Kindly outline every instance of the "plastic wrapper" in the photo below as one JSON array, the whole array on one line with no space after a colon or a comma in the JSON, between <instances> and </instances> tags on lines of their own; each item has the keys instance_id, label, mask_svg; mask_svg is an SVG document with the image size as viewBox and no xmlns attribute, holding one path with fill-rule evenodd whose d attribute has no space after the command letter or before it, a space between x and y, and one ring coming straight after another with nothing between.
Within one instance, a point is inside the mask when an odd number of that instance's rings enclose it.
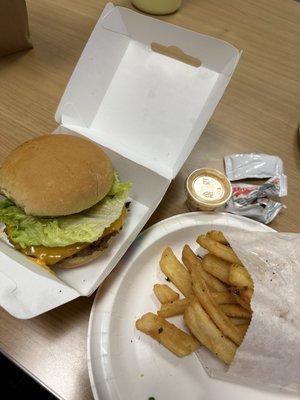
<instances>
[{"instance_id":1,"label":"plastic wrapper","mask_svg":"<svg viewBox=\"0 0 300 400\"><path fill-rule=\"evenodd\" d=\"M251 153L249 154L235 154L229 155L224 157L225 169L227 177L231 181L239 180L249 178L268 178L277 175L283 174L283 165L282 161L279 157L265 154L257 154Z\"/></svg>"},{"instance_id":2,"label":"plastic wrapper","mask_svg":"<svg viewBox=\"0 0 300 400\"><path fill-rule=\"evenodd\" d=\"M253 204L249 204L243 205L239 203L234 201L233 196L226 205L226 211L230 213L247 217L263 223L268 224L277 216L281 209L286 207L282 203L274 201L268 198L263 198L259 199Z\"/></svg>"},{"instance_id":3,"label":"plastic wrapper","mask_svg":"<svg viewBox=\"0 0 300 400\"><path fill-rule=\"evenodd\" d=\"M245 216L266 224L270 223L278 214L284 205L279 202L273 200L269 197L283 196L287 195L287 180L286 176L282 174L271 178L261 185L253 185L241 183L236 183L232 185L232 196L226 205L226 211L235 214Z\"/></svg>"},{"instance_id":4,"label":"plastic wrapper","mask_svg":"<svg viewBox=\"0 0 300 400\"><path fill-rule=\"evenodd\" d=\"M236 354L233 362L228 368L205 349L201 348L197 353L198 357L210 376L216 378L265 389L295 392L300 392L300 234L269 232L254 232L228 231L224 230L225 235L240 259L247 268L254 282L254 292L251 303L253 313L251 322L245 337Z\"/></svg>"},{"instance_id":5,"label":"plastic wrapper","mask_svg":"<svg viewBox=\"0 0 300 400\"><path fill-rule=\"evenodd\" d=\"M233 184L232 187L232 191L235 202L244 205L253 203L257 199L265 197L274 197L278 196L281 197L287 195L287 177L284 175L280 175L271 178L267 181L261 185L253 185L241 183Z\"/></svg>"}]
</instances>

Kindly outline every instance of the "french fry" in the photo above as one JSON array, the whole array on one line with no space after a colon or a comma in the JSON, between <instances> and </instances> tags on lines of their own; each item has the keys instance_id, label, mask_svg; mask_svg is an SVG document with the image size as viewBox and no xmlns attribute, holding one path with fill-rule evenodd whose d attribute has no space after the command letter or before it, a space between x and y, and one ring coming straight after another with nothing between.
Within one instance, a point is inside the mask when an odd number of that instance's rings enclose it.
<instances>
[{"instance_id":1,"label":"french fry","mask_svg":"<svg viewBox=\"0 0 300 400\"><path fill-rule=\"evenodd\" d=\"M156 340L161 344L178 356L182 357L187 355L198 349L200 345L198 341L190 335L181 330L174 325L170 323L163 318L153 313L145 313L141 318L136 321L136 328L141 331L150 336Z\"/></svg>"},{"instance_id":2,"label":"french fry","mask_svg":"<svg viewBox=\"0 0 300 400\"><path fill-rule=\"evenodd\" d=\"M246 268L242 265L235 263L231 265L229 275L229 281L231 285L239 287L248 287L252 289L254 288L253 281L249 273Z\"/></svg>"},{"instance_id":3,"label":"french fry","mask_svg":"<svg viewBox=\"0 0 300 400\"><path fill-rule=\"evenodd\" d=\"M248 303L250 304L253 294L254 290L250 288L246 287L248 288L241 288L240 291L240 297Z\"/></svg>"},{"instance_id":4,"label":"french fry","mask_svg":"<svg viewBox=\"0 0 300 400\"><path fill-rule=\"evenodd\" d=\"M156 312L160 317L166 318L178 315L183 315L185 310L190 303L192 298L185 298L177 300L169 303L162 304L160 310Z\"/></svg>"},{"instance_id":5,"label":"french fry","mask_svg":"<svg viewBox=\"0 0 300 400\"><path fill-rule=\"evenodd\" d=\"M211 295L217 304L235 304L236 302L235 297L229 292L211 292Z\"/></svg>"},{"instance_id":6,"label":"french fry","mask_svg":"<svg viewBox=\"0 0 300 400\"><path fill-rule=\"evenodd\" d=\"M224 305L220 305L220 309L229 317L246 318L250 318L251 316L251 311L245 309L241 306L237 304L222 304Z\"/></svg>"},{"instance_id":7,"label":"french fry","mask_svg":"<svg viewBox=\"0 0 300 400\"><path fill-rule=\"evenodd\" d=\"M238 325L237 328L243 336L244 337L248 329L249 325L247 324L240 324L242 325Z\"/></svg>"},{"instance_id":8,"label":"french fry","mask_svg":"<svg viewBox=\"0 0 300 400\"><path fill-rule=\"evenodd\" d=\"M246 302L248 301L246 301L240 296L236 296L236 300L238 304L239 304L245 309L249 311L251 311L251 307L249 303Z\"/></svg>"},{"instance_id":9,"label":"french fry","mask_svg":"<svg viewBox=\"0 0 300 400\"><path fill-rule=\"evenodd\" d=\"M230 364L233 360L237 347L233 342L226 337L214 323L198 301L194 301L193 303L188 306L184 314L184 320L189 329L198 340L202 344L206 347L220 359L226 363L226 364ZM242 336L242 333L239 334Z\"/></svg>"},{"instance_id":10,"label":"french fry","mask_svg":"<svg viewBox=\"0 0 300 400\"><path fill-rule=\"evenodd\" d=\"M213 230L206 233L207 236L215 241L223 244L228 245L228 242L223 233L224 232Z\"/></svg>"},{"instance_id":11,"label":"french fry","mask_svg":"<svg viewBox=\"0 0 300 400\"><path fill-rule=\"evenodd\" d=\"M240 263L240 261L234 251L229 247L223 244L216 241L205 235L200 235L197 239L197 243L201 246L207 250L212 254L231 263Z\"/></svg>"},{"instance_id":12,"label":"french fry","mask_svg":"<svg viewBox=\"0 0 300 400\"><path fill-rule=\"evenodd\" d=\"M185 299L180 299L173 301L169 303L162 304L160 310L156 313L160 316L166 318L178 315L182 315L187 307L191 302L194 298L183 298ZM229 292L211 292L212 296L218 305L219 304L230 304L234 302L235 300ZM245 320L241 321L245 323Z\"/></svg>"},{"instance_id":13,"label":"french fry","mask_svg":"<svg viewBox=\"0 0 300 400\"><path fill-rule=\"evenodd\" d=\"M230 263L214 255L209 253L210 254L205 255L202 261L202 263L204 270L223 282L227 284L229 284Z\"/></svg>"},{"instance_id":14,"label":"french fry","mask_svg":"<svg viewBox=\"0 0 300 400\"><path fill-rule=\"evenodd\" d=\"M216 278L210 274L206 272L203 268L201 259L198 257L196 255L188 245L185 245L182 252L182 260L185 266L191 271L194 269L198 270L201 274L208 285L215 291L223 292L228 290L226 285Z\"/></svg>"},{"instance_id":15,"label":"french fry","mask_svg":"<svg viewBox=\"0 0 300 400\"><path fill-rule=\"evenodd\" d=\"M167 247L163 252L160 261L160 267L162 271L183 294L187 297L192 296L193 294L191 279L190 275L186 268L180 262L176 257L170 247Z\"/></svg>"},{"instance_id":16,"label":"french fry","mask_svg":"<svg viewBox=\"0 0 300 400\"><path fill-rule=\"evenodd\" d=\"M230 317L230 319L234 325L238 326L241 325L249 325L251 319L249 318L240 318Z\"/></svg>"},{"instance_id":17,"label":"french fry","mask_svg":"<svg viewBox=\"0 0 300 400\"><path fill-rule=\"evenodd\" d=\"M231 287L230 290L230 291L232 295L235 299L236 303L237 303L247 310L251 311L251 307L248 301L242 298L240 294L241 289L235 287Z\"/></svg>"},{"instance_id":18,"label":"french fry","mask_svg":"<svg viewBox=\"0 0 300 400\"><path fill-rule=\"evenodd\" d=\"M155 284L153 288L154 293L157 298L162 304L172 302L178 299L179 299L179 293L176 292L166 284Z\"/></svg>"},{"instance_id":19,"label":"french fry","mask_svg":"<svg viewBox=\"0 0 300 400\"><path fill-rule=\"evenodd\" d=\"M198 268L202 269L202 258L198 257L193 251L188 244L184 245L182 252L182 261L185 266L188 270L190 273L193 268ZM197 260L194 258L197 257Z\"/></svg>"},{"instance_id":20,"label":"french fry","mask_svg":"<svg viewBox=\"0 0 300 400\"><path fill-rule=\"evenodd\" d=\"M235 343L238 345L241 343L243 338L239 331L237 330L235 325L231 322L228 316L223 312L222 307L228 306L230 305L218 305L213 298L208 288L206 283L199 272L193 269L191 273L192 279L193 289L196 296L199 302L204 309L216 325L223 333L225 335Z\"/></svg>"}]
</instances>

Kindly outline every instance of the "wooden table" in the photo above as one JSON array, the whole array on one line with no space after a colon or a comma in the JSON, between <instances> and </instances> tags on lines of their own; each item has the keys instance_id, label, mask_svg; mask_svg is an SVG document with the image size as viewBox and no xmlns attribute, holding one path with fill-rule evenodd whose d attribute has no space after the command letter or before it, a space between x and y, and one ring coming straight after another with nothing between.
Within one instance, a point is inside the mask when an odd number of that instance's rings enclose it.
<instances>
[{"instance_id":1,"label":"wooden table","mask_svg":"<svg viewBox=\"0 0 300 400\"><path fill-rule=\"evenodd\" d=\"M276 230L297 232L300 227L300 168L298 124L300 120L300 7L297 2L286 0L222 0L185 0L179 12L161 19L226 40L244 51L238 67L226 92L206 129L186 163L172 184L149 224L178 213L187 212L183 184L189 172L197 167L206 166L222 168L222 157L226 154L241 152L260 152L279 155L283 159L285 170L289 180L288 196L282 200L288 206L271 225ZM93 28L103 8L105 0L27 0L34 50L8 56L0 61L0 156L1 160L15 147L31 137L50 132L55 129L54 112L72 71ZM90 389L86 361L86 339L89 316L94 296L77 300L32 320L24 321L14 319L4 311L0 309L0 349L61 398L71 400L86 400L92 397ZM129 0L116 3L130 7Z\"/></svg>"}]
</instances>

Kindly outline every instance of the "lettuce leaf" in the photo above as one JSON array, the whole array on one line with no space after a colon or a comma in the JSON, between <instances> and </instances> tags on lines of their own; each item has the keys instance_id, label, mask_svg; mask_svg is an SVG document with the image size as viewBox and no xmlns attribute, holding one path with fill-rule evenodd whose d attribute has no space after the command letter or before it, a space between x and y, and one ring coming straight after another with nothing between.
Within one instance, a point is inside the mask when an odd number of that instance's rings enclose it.
<instances>
[{"instance_id":1,"label":"lettuce leaf","mask_svg":"<svg viewBox=\"0 0 300 400\"><path fill-rule=\"evenodd\" d=\"M131 186L131 182L121 183L115 171L115 178L111 189L107 196L94 206L80 213L67 216L52 218L41 218L24 214L23 210L7 199L0 201L0 221L10 226L11 230L10 235L12 240L17 243L23 248L28 246L37 245L42 245L48 247L61 247L80 242L86 242L91 243L97 240L103 234L104 230L120 217L125 202L128 196L128 191Z\"/></svg>"}]
</instances>

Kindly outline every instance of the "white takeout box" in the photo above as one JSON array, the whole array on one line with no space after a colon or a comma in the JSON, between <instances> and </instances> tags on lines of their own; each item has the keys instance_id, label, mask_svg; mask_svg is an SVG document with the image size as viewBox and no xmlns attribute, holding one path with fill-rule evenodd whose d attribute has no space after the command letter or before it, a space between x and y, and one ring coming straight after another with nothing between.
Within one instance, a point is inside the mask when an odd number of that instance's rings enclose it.
<instances>
[{"instance_id":1,"label":"white takeout box","mask_svg":"<svg viewBox=\"0 0 300 400\"><path fill-rule=\"evenodd\" d=\"M59 126L56 132L69 132L86 136L105 148L122 180L130 180L133 185L130 193L131 209L124 228L100 258L85 266L70 270L56 270L57 276L48 273L7 244L4 238L0 241L0 305L17 318L31 318L78 297L91 295L112 270L140 231L161 200L171 181L176 175L197 141L221 98L239 60L239 51L226 42L181 28L121 7L108 2L90 37L68 84L55 116ZM152 50L151 43L158 43L164 46L177 46L185 53L201 60L201 67L196 67Z\"/></svg>"}]
</instances>

